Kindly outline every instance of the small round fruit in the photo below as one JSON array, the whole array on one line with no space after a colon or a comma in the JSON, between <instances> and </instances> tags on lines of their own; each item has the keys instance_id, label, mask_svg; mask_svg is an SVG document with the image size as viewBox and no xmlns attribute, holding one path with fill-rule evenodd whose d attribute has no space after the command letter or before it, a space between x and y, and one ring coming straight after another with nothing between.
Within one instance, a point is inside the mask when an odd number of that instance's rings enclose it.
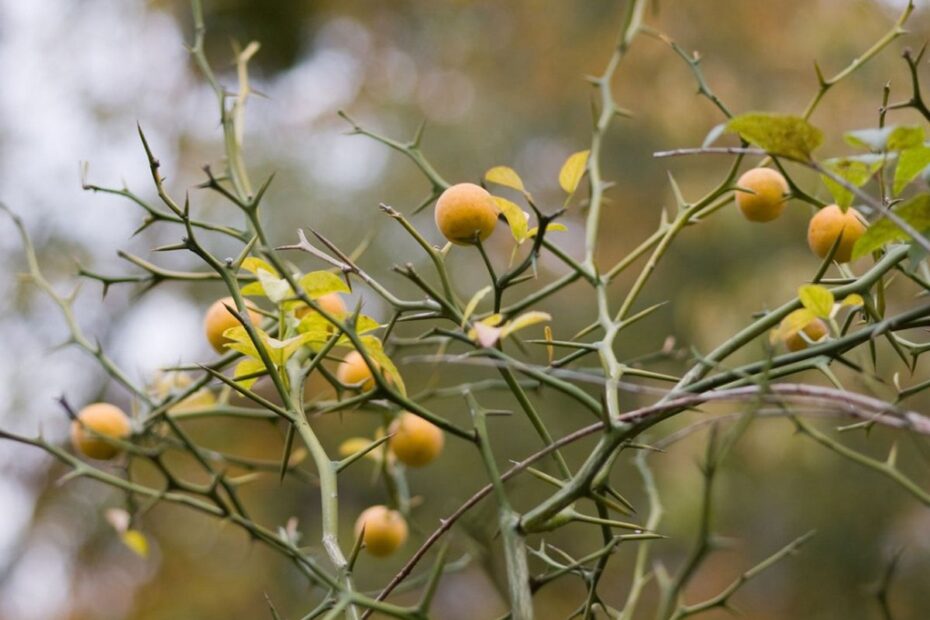
<instances>
[{"instance_id":1,"label":"small round fruit","mask_svg":"<svg viewBox=\"0 0 930 620\"><path fill-rule=\"evenodd\" d=\"M356 521L355 528L356 537L362 536L365 548L372 556L383 557L389 555L403 545L408 536L408 528L404 517L398 512L383 505L375 505L363 511ZM361 532L364 526L364 533Z\"/></svg>"},{"instance_id":2,"label":"small round fruit","mask_svg":"<svg viewBox=\"0 0 930 620\"><path fill-rule=\"evenodd\" d=\"M336 318L342 318L348 313L346 305L342 297L339 293L330 293L320 297L315 300L318 305L326 312ZM296 316L300 318L311 312L311 308L303 303L295 312Z\"/></svg>"},{"instance_id":3,"label":"small round fruit","mask_svg":"<svg viewBox=\"0 0 930 620\"><path fill-rule=\"evenodd\" d=\"M440 428L426 420L408 412L402 412L391 425L389 431L392 435L389 441L390 450L400 462L412 467L422 467L433 461L442 451L444 443L444 435Z\"/></svg>"},{"instance_id":4,"label":"small round fruit","mask_svg":"<svg viewBox=\"0 0 930 620\"><path fill-rule=\"evenodd\" d=\"M438 199L435 209L435 222L441 233L450 241L459 245L473 245L476 235L483 241L491 234L498 220L498 209L491 196L483 187L470 183L461 183L447 188Z\"/></svg>"},{"instance_id":5,"label":"small round fruit","mask_svg":"<svg viewBox=\"0 0 930 620\"><path fill-rule=\"evenodd\" d=\"M818 341L827 335L828 331L827 325L820 318L816 318L810 322L801 330L795 332L787 336L784 341L787 349L792 352L800 351L808 347L808 343L802 335L802 331L810 341L814 342Z\"/></svg>"},{"instance_id":6,"label":"small round fruit","mask_svg":"<svg viewBox=\"0 0 930 620\"><path fill-rule=\"evenodd\" d=\"M343 360L337 369L337 379L343 384L349 386L353 386L361 384L360 388L364 391L370 390L374 387L375 383L371 370L360 353L357 351L351 351Z\"/></svg>"},{"instance_id":7,"label":"small round fruit","mask_svg":"<svg viewBox=\"0 0 930 620\"><path fill-rule=\"evenodd\" d=\"M77 415L77 420L72 421L70 434L73 447L76 451L90 458L102 460L109 460L116 456L120 451L118 447L106 441L103 437L118 439L126 439L131 433L130 421L126 414L116 406L106 403L94 403L83 408Z\"/></svg>"},{"instance_id":8,"label":"small round fruit","mask_svg":"<svg viewBox=\"0 0 930 620\"><path fill-rule=\"evenodd\" d=\"M829 205L819 210L810 221L808 229L808 244L813 253L822 258L826 258L837 239L842 235L833 259L838 262L845 263L851 259L853 247L858 240L865 233L866 227L857 211L850 207L845 213L836 205Z\"/></svg>"},{"instance_id":9,"label":"small round fruit","mask_svg":"<svg viewBox=\"0 0 930 620\"><path fill-rule=\"evenodd\" d=\"M224 346L228 341L223 335L226 330L241 325L236 317L226 307L235 308L235 302L232 297L225 297L213 303L206 313L204 321L204 328L207 340L217 352L224 352ZM262 316L254 310L251 302L246 302L249 318L253 325L259 325Z\"/></svg>"},{"instance_id":10,"label":"small round fruit","mask_svg":"<svg viewBox=\"0 0 930 620\"><path fill-rule=\"evenodd\" d=\"M780 216L785 206L789 189L788 183L781 173L771 168L755 168L744 173L737 182L738 188L735 199L738 207L746 219L753 222L767 222L775 219Z\"/></svg>"}]
</instances>

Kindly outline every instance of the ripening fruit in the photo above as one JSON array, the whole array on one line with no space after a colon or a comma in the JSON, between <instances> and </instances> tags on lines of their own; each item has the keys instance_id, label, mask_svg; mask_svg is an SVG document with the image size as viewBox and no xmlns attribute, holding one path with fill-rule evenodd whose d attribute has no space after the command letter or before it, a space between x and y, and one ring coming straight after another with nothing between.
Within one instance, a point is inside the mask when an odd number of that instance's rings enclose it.
<instances>
[{"instance_id":1,"label":"ripening fruit","mask_svg":"<svg viewBox=\"0 0 930 620\"><path fill-rule=\"evenodd\" d=\"M753 222L767 222L775 219L780 216L785 206L789 189L788 183L781 173L771 168L755 168L744 173L737 182L737 186L745 191L736 190L735 199L738 207L746 219Z\"/></svg>"},{"instance_id":2,"label":"ripening fruit","mask_svg":"<svg viewBox=\"0 0 930 620\"><path fill-rule=\"evenodd\" d=\"M116 456L120 451L118 447L109 443L99 435L119 439L126 439L131 433L130 421L126 414L116 406L106 403L94 403L83 408L77 415L77 420L72 421L71 428L71 439L74 450L88 457L101 460L109 460Z\"/></svg>"},{"instance_id":3,"label":"ripening fruit","mask_svg":"<svg viewBox=\"0 0 930 620\"><path fill-rule=\"evenodd\" d=\"M217 352L224 353L224 345L229 341L222 335L226 330L241 325L235 316L225 306L235 308L235 302L232 297L226 297L214 302L207 311L204 321L204 327L207 340ZM251 302L246 302L248 312L250 320L254 325L260 324L261 315L254 310Z\"/></svg>"},{"instance_id":4,"label":"ripening fruit","mask_svg":"<svg viewBox=\"0 0 930 620\"><path fill-rule=\"evenodd\" d=\"M400 462L412 467L422 467L433 461L442 451L444 443L444 435L440 428L426 420L408 412L403 412L393 421L388 432L393 434L389 441L390 450Z\"/></svg>"},{"instance_id":5,"label":"ripening fruit","mask_svg":"<svg viewBox=\"0 0 930 620\"><path fill-rule=\"evenodd\" d=\"M808 347L808 343L801 334L802 331L811 342L816 342L826 336L828 332L827 325L820 318L816 318L807 324L802 330L796 331L785 338L784 342L787 349L792 352L800 351Z\"/></svg>"},{"instance_id":6,"label":"ripening fruit","mask_svg":"<svg viewBox=\"0 0 930 620\"><path fill-rule=\"evenodd\" d=\"M435 222L441 233L450 241L459 245L469 245L474 243L476 232L482 241L490 235L498 220L498 209L491 196L483 187L470 183L461 183L447 188L438 199L435 209Z\"/></svg>"},{"instance_id":7,"label":"ripening fruit","mask_svg":"<svg viewBox=\"0 0 930 620\"><path fill-rule=\"evenodd\" d=\"M346 305L342 297L339 293L330 293L317 298L315 301L324 311L337 318L342 318L348 313ZM295 311L296 318L301 318L312 310L309 306L303 304Z\"/></svg>"},{"instance_id":8,"label":"ripening fruit","mask_svg":"<svg viewBox=\"0 0 930 620\"><path fill-rule=\"evenodd\" d=\"M826 258L837 239L842 233L842 238L833 257L835 261L842 263L848 262L851 258L853 247L858 240L865 233L866 227L860 214L851 206L845 213L836 205L829 205L819 210L810 221L808 231L808 243L811 250L821 258Z\"/></svg>"},{"instance_id":9,"label":"ripening fruit","mask_svg":"<svg viewBox=\"0 0 930 620\"><path fill-rule=\"evenodd\" d=\"M353 386L361 383L360 389L364 391L372 389L375 383L371 370L360 353L354 350L347 354L337 369L337 378L343 385Z\"/></svg>"},{"instance_id":10,"label":"ripening fruit","mask_svg":"<svg viewBox=\"0 0 930 620\"><path fill-rule=\"evenodd\" d=\"M377 557L381 557L389 555L403 545L408 536L408 528L404 517L398 512L383 505L375 505L362 512L355 524L355 537L362 536L367 552ZM361 533L364 525L364 534Z\"/></svg>"}]
</instances>

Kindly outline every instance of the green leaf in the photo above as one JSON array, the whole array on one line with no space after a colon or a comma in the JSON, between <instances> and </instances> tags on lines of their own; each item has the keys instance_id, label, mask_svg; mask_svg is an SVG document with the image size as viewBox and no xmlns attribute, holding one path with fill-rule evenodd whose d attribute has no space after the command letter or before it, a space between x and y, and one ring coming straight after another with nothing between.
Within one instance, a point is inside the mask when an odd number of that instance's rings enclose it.
<instances>
[{"instance_id":1,"label":"green leaf","mask_svg":"<svg viewBox=\"0 0 930 620\"><path fill-rule=\"evenodd\" d=\"M515 189L522 192L526 191L521 178L512 168L505 166L497 166L488 170L485 174L485 180L489 182Z\"/></svg>"},{"instance_id":2,"label":"green leaf","mask_svg":"<svg viewBox=\"0 0 930 620\"><path fill-rule=\"evenodd\" d=\"M343 279L331 272L325 271L316 271L308 273L301 277L298 283L300 287L310 299L315 299L331 293L351 293L350 289Z\"/></svg>"},{"instance_id":3,"label":"green leaf","mask_svg":"<svg viewBox=\"0 0 930 620\"><path fill-rule=\"evenodd\" d=\"M587 168L590 151L586 150L574 153L567 158L560 171L559 176L559 184L566 193L573 194L576 190Z\"/></svg>"},{"instance_id":4,"label":"green leaf","mask_svg":"<svg viewBox=\"0 0 930 620\"><path fill-rule=\"evenodd\" d=\"M834 296L830 290L821 285L810 284L799 287L798 292L799 298L803 306L810 311L817 317L824 318L828 318L832 313L834 302Z\"/></svg>"},{"instance_id":5,"label":"green leaf","mask_svg":"<svg viewBox=\"0 0 930 620\"><path fill-rule=\"evenodd\" d=\"M863 236L856 243L853 249L852 256L853 260L871 253L892 242L909 240L910 236L886 217L870 225ZM911 199L894 208L893 212L919 232L930 230L930 194L925 193Z\"/></svg>"},{"instance_id":6,"label":"green leaf","mask_svg":"<svg viewBox=\"0 0 930 620\"><path fill-rule=\"evenodd\" d=\"M873 128L851 131L844 135L846 142L852 146L863 148L876 152L903 150L916 147L922 144L924 137L924 131L922 127L914 126L897 126L893 125L882 128Z\"/></svg>"},{"instance_id":7,"label":"green leaf","mask_svg":"<svg viewBox=\"0 0 930 620\"><path fill-rule=\"evenodd\" d=\"M909 184L928 166L930 166L930 146L922 145L901 151L896 168L893 185L893 192L895 196L899 195L905 188Z\"/></svg>"},{"instance_id":8,"label":"green leaf","mask_svg":"<svg viewBox=\"0 0 930 620\"><path fill-rule=\"evenodd\" d=\"M496 196L492 196L494 201L507 221L514 239L519 243L523 243L528 237L528 214L521 209L518 205L504 198Z\"/></svg>"},{"instance_id":9,"label":"green leaf","mask_svg":"<svg viewBox=\"0 0 930 620\"><path fill-rule=\"evenodd\" d=\"M835 158L823 161L823 166L853 186L858 187L864 186L882 166L882 157L869 155L862 157ZM854 196L850 190L826 175L821 175L824 183L832 194L837 205L844 209L852 204Z\"/></svg>"},{"instance_id":10,"label":"green leaf","mask_svg":"<svg viewBox=\"0 0 930 620\"><path fill-rule=\"evenodd\" d=\"M800 160L809 160L813 151L823 143L823 133L805 120L795 116L760 113L750 113L735 117L727 123L727 131L738 133L744 140L774 155L780 155Z\"/></svg>"}]
</instances>

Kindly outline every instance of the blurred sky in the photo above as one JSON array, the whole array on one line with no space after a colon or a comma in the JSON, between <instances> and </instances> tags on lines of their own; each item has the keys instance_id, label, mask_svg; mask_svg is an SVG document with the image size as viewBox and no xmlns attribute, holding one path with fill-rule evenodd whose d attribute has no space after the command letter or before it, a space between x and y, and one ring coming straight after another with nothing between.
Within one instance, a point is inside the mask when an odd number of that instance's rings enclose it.
<instances>
[{"instance_id":1,"label":"blurred sky","mask_svg":"<svg viewBox=\"0 0 930 620\"><path fill-rule=\"evenodd\" d=\"M605 61L620 13L618 2L399 2L394 6L349 2L295 3L292 16L273 18L270 2L207 2L208 26L221 29L209 48L227 79L228 36L267 37L255 70L255 86L265 97L251 101L247 139L248 156L260 173L280 170L271 194L275 238L289 242L297 225L311 223L348 247L362 239L381 199L409 212L428 190L408 164L370 140L348 136L335 111L346 108L362 121L403 138L422 118L429 120L426 147L453 179L476 179L485 168L505 162L515 166L542 197L555 191L555 172L568 153L586 146L588 94L581 75L598 71ZM90 182L117 187L124 183L148 198L151 180L135 127L141 123L177 195L200 180L200 165L220 160L220 139L213 96L189 62L190 21L184 3L113 0L0 0L0 200L21 215L42 253L43 265L61 293L74 287L75 261L108 274L129 270L114 254L120 247L147 257L149 248L177 237L149 231L127 242L142 220L139 211L115 198L80 190L82 161ZM800 110L815 89L811 61L818 57L830 72L839 69L889 27L902 0L793 0L784 2L662 0L660 17L649 18L688 47L703 50L708 78L736 109ZM116 567L98 561L84 579L77 572L96 529L71 522L91 518L107 493L85 485L52 490L48 460L35 451L0 442L0 619L131 618L134 589L156 576L158 556L145 565L110 552ZM639 114L612 138L611 176L620 182L612 203L634 215L612 219L608 234L619 236L605 253L620 255L656 223L660 206L669 204L665 173L669 167L695 195L719 175L721 162L656 164L648 155L656 149L696 145L719 119L709 105L696 99L690 75L666 48L653 41L636 44L638 59L621 71L620 102ZM0 427L63 442L68 424L54 399L64 393L73 404L105 397L129 405L84 354L72 348L55 349L68 335L56 307L13 275L23 268L21 244L7 218L0 218L0 256L6 268L0 291ZM705 346L717 341L725 331L796 287L797 276L787 269L764 282L751 278L735 259L712 286L685 270L725 262L769 243L785 265L809 265L801 241L788 243L790 232L776 232L773 239L741 238L724 248L737 220L726 220L701 239L716 246L669 260L669 285L653 294L658 300L674 289L690 300L667 311L654 339L675 332ZM75 303L81 325L135 378L150 377L161 366L207 358L200 323L204 306L220 289L164 288L137 298L115 287L101 305L100 286L86 282ZM898 47L829 97L840 110L814 119L829 128L851 129L874 124L882 83L906 84ZM385 226L372 246L371 261L408 259L392 249L401 236ZM194 194L198 207L219 220L232 215L203 194ZM108 590L104 614L91 578L123 586ZM927 37L927 8L922 5L913 21L919 36ZM580 243L577 226L562 239L570 250ZM51 494L42 520L35 513L40 498ZM170 257L170 265L191 265L189 259ZM428 228L429 212L417 219Z\"/></svg>"}]
</instances>

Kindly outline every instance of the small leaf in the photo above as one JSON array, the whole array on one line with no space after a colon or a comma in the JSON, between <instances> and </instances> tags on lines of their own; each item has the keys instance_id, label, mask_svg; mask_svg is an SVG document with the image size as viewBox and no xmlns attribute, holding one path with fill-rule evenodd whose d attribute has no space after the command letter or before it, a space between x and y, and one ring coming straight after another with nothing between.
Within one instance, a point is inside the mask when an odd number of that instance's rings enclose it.
<instances>
[{"instance_id":1,"label":"small leaf","mask_svg":"<svg viewBox=\"0 0 930 620\"><path fill-rule=\"evenodd\" d=\"M553 343L553 333L551 328L548 324L544 328L544 337L547 343ZM554 347L552 344L547 344L546 347L548 363L551 365L554 359Z\"/></svg>"},{"instance_id":2,"label":"small leaf","mask_svg":"<svg viewBox=\"0 0 930 620\"><path fill-rule=\"evenodd\" d=\"M547 233L554 231L568 231L567 226L561 223L555 222L550 222L546 228ZM534 238L538 233L538 227L533 227L527 231L527 238Z\"/></svg>"},{"instance_id":3,"label":"small leaf","mask_svg":"<svg viewBox=\"0 0 930 620\"><path fill-rule=\"evenodd\" d=\"M352 293L345 281L336 274L326 271L314 271L306 274L299 279L298 284L308 297L315 299L331 293Z\"/></svg>"},{"instance_id":4,"label":"small leaf","mask_svg":"<svg viewBox=\"0 0 930 620\"><path fill-rule=\"evenodd\" d=\"M475 293L469 301L463 312L462 319L462 327L464 327L468 320L474 312L481 301L485 297L493 290L492 286L488 285Z\"/></svg>"},{"instance_id":5,"label":"small leaf","mask_svg":"<svg viewBox=\"0 0 930 620\"><path fill-rule=\"evenodd\" d=\"M720 123L712 128L708 133L704 140L702 144L702 148L706 148L710 146L726 131L727 127L726 123Z\"/></svg>"},{"instance_id":6,"label":"small leaf","mask_svg":"<svg viewBox=\"0 0 930 620\"><path fill-rule=\"evenodd\" d=\"M841 303L842 306L864 306L864 300L862 296L858 294L853 293L844 298Z\"/></svg>"},{"instance_id":7,"label":"small leaf","mask_svg":"<svg viewBox=\"0 0 930 620\"><path fill-rule=\"evenodd\" d=\"M496 196L492 196L492 198L507 221L513 237L518 243L522 243L527 239L528 215L516 204L504 198Z\"/></svg>"},{"instance_id":8,"label":"small leaf","mask_svg":"<svg viewBox=\"0 0 930 620\"><path fill-rule=\"evenodd\" d=\"M149 547L148 540L142 532L132 529L130 529L121 534L122 543L137 555L143 558L147 558L149 551Z\"/></svg>"},{"instance_id":9,"label":"small leaf","mask_svg":"<svg viewBox=\"0 0 930 620\"><path fill-rule=\"evenodd\" d=\"M789 338L800 331L817 318L813 312L805 307L792 312L785 317L776 329L772 330L770 334L770 343L776 344Z\"/></svg>"},{"instance_id":10,"label":"small leaf","mask_svg":"<svg viewBox=\"0 0 930 620\"><path fill-rule=\"evenodd\" d=\"M279 278L264 270L259 270L256 274L265 296L275 304L279 304L286 299L293 297L293 292L286 279Z\"/></svg>"},{"instance_id":11,"label":"small leaf","mask_svg":"<svg viewBox=\"0 0 930 620\"><path fill-rule=\"evenodd\" d=\"M381 371L385 378L394 384L402 395L406 395L406 389L402 378L395 364L385 352L381 340L376 337L368 335L360 338L366 352L376 364L380 367Z\"/></svg>"},{"instance_id":12,"label":"small leaf","mask_svg":"<svg viewBox=\"0 0 930 620\"><path fill-rule=\"evenodd\" d=\"M843 135L848 144L875 152L902 150L918 146L923 142L924 134L922 127L910 126L897 126L893 125L880 128L873 128L851 131Z\"/></svg>"},{"instance_id":13,"label":"small leaf","mask_svg":"<svg viewBox=\"0 0 930 620\"><path fill-rule=\"evenodd\" d=\"M813 151L823 143L823 133L804 119L794 116L763 113L749 113L732 118L727 124L728 131L736 132L746 141L774 155L781 155L800 160L809 160Z\"/></svg>"},{"instance_id":14,"label":"small leaf","mask_svg":"<svg viewBox=\"0 0 930 620\"><path fill-rule=\"evenodd\" d=\"M901 151L895 171L893 186L893 192L895 196L899 195L905 188L909 184L926 168L930 165L930 146L922 145Z\"/></svg>"},{"instance_id":15,"label":"small leaf","mask_svg":"<svg viewBox=\"0 0 930 620\"><path fill-rule=\"evenodd\" d=\"M853 260L871 253L892 242L909 240L910 236L886 217L870 225L863 236L858 240L853 248L852 256ZM894 208L893 212L919 232L930 230L930 194L925 193L911 199Z\"/></svg>"},{"instance_id":16,"label":"small leaf","mask_svg":"<svg viewBox=\"0 0 930 620\"><path fill-rule=\"evenodd\" d=\"M866 156L830 159L823 162L824 167L854 187L860 187L866 184L881 167L883 162L880 156L868 155ZM837 205L844 209L852 204L854 196L850 190L826 175L822 175L822 180L832 194Z\"/></svg>"},{"instance_id":17,"label":"small leaf","mask_svg":"<svg viewBox=\"0 0 930 620\"><path fill-rule=\"evenodd\" d=\"M234 369L233 377L237 384L246 389L251 388L254 383L258 380L257 376L250 376L265 371L265 364L259 359L251 358L247 358L240 361ZM239 377L250 377L245 379L239 379Z\"/></svg>"},{"instance_id":18,"label":"small leaf","mask_svg":"<svg viewBox=\"0 0 930 620\"><path fill-rule=\"evenodd\" d=\"M264 260L253 256L249 256L242 261L241 269L257 275L258 271L261 270L265 271L275 276L279 275L276 269Z\"/></svg>"},{"instance_id":19,"label":"small leaf","mask_svg":"<svg viewBox=\"0 0 930 620\"><path fill-rule=\"evenodd\" d=\"M809 310L817 317L824 318L828 318L832 313L834 302L834 296L832 292L824 286L812 284L801 286L798 290L798 295L801 302L804 307Z\"/></svg>"},{"instance_id":20,"label":"small leaf","mask_svg":"<svg viewBox=\"0 0 930 620\"><path fill-rule=\"evenodd\" d=\"M530 311L519 316L502 327L500 337L502 339L517 331L538 323L550 321L552 316L547 313L539 311Z\"/></svg>"},{"instance_id":21,"label":"small leaf","mask_svg":"<svg viewBox=\"0 0 930 620\"><path fill-rule=\"evenodd\" d=\"M590 151L586 150L574 153L568 157L561 169L559 175L559 184L564 191L569 194L574 194L587 168Z\"/></svg>"},{"instance_id":22,"label":"small leaf","mask_svg":"<svg viewBox=\"0 0 930 620\"><path fill-rule=\"evenodd\" d=\"M338 448L338 452L341 457L346 458L370 448L373 442L372 440L364 437L352 437L342 442ZM371 450L364 457L379 461L380 459L379 450Z\"/></svg>"},{"instance_id":23,"label":"small leaf","mask_svg":"<svg viewBox=\"0 0 930 620\"><path fill-rule=\"evenodd\" d=\"M489 182L515 189L522 192L526 191L521 178L512 168L505 166L497 166L488 170L485 174L485 180Z\"/></svg>"}]
</instances>

